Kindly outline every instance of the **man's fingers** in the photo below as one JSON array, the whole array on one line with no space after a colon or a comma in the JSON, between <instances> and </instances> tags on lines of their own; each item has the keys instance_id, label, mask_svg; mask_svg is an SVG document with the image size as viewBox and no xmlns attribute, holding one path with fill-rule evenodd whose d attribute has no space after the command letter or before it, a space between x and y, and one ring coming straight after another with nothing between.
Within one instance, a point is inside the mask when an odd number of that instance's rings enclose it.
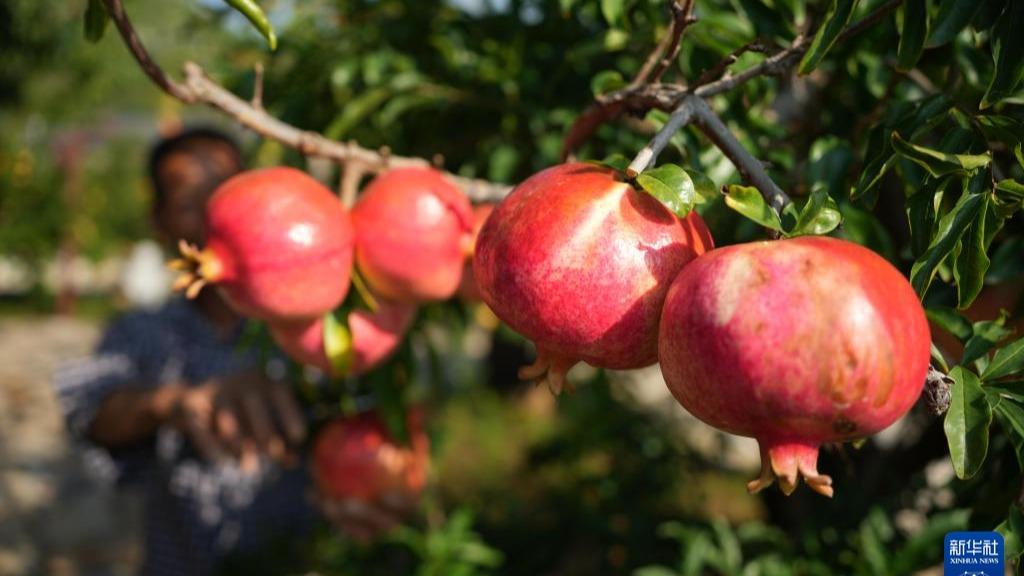
<instances>
[{"instance_id":1,"label":"man's fingers","mask_svg":"<svg viewBox=\"0 0 1024 576\"><path fill-rule=\"evenodd\" d=\"M185 431L189 438L193 446L202 458L211 462L221 462L225 460L227 456L227 452L213 433L208 424L194 414L187 414L185 417Z\"/></svg>"},{"instance_id":2,"label":"man's fingers","mask_svg":"<svg viewBox=\"0 0 1024 576\"><path fill-rule=\"evenodd\" d=\"M281 428L289 442L294 445L300 444L304 440L306 433L306 423L301 411L290 389L284 383L272 383L269 387L268 397L274 408Z\"/></svg>"},{"instance_id":3,"label":"man's fingers","mask_svg":"<svg viewBox=\"0 0 1024 576\"><path fill-rule=\"evenodd\" d=\"M272 457L279 460L284 457L286 451L284 442L274 429L272 417L263 395L256 393L244 393L239 395L239 400L251 435L258 445Z\"/></svg>"},{"instance_id":4,"label":"man's fingers","mask_svg":"<svg viewBox=\"0 0 1024 576\"><path fill-rule=\"evenodd\" d=\"M217 409L214 414L214 429L218 438L231 452L237 456L241 450L241 426L238 417L235 412L228 408L223 407Z\"/></svg>"}]
</instances>

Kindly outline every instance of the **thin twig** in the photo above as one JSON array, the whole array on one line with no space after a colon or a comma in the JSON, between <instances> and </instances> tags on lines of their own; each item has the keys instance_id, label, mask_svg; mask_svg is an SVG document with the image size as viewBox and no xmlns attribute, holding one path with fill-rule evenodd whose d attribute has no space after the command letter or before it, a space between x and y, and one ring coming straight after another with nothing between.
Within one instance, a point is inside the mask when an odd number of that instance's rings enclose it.
<instances>
[{"instance_id":1,"label":"thin twig","mask_svg":"<svg viewBox=\"0 0 1024 576\"><path fill-rule=\"evenodd\" d=\"M368 171L378 171L388 168L430 166L430 162L422 158L397 156L365 149L352 142L342 143L331 140L315 132L302 130L280 120L232 93L210 78L198 64L187 62L184 67L184 81L180 84L171 79L148 54L138 37L123 8L122 0L104 0L109 13L131 53L154 82L168 94L186 103L204 103L232 117L240 124L267 138L276 140L307 155L327 158L342 164L353 161L364 165ZM511 190L509 186L447 173L447 177L460 186L473 202L492 202L500 200Z\"/></svg>"},{"instance_id":2,"label":"thin twig","mask_svg":"<svg viewBox=\"0 0 1024 576\"><path fill-rule=\"evenodd\" d=\"M639 151L626 169L627 178L634 178L653 164L661 152L667 145L675 134L689 122L695 112L697 101L703 102L700 98L695 96L687 96L672 113L662 129L657 132L650 142Z\"/></svg>"},{"instance_id":3,"label":"thin twig","mask_svg":"<svg viewBox=\"0 0 1024 576\"><path fill-rule=\"evenodd\" d=\"M753 78L764 75L778 75L787 71L798 62L802 55L811 44L811 39L802 35L798 35L790 46L755 65L737 74L728 74L717 80L697 87L694 92L699 96L708 97L731 90Z\"/></svg>"},{"instance_id":4,"label":"thin twig","mask_svg":"<svg viewBox=\"0 0 1024 576\"><path fill-rule=\"evenodd\" d=\"M755 41L744 45L729 54L715 65L709 68L702 73L694 84L697 86L703 86L721 78L727 71L729 66L738 61L739 57L748 52L765 53L768 48L758 40Z\"/></svg>"},{"instance_id":5,"label":"thin twig","mask_svg":"<svg viewBox=\"0 0 1024 576\"><path fill-rule=\"evenodd\" d=\"M339 188L341 201L346 208L351 208L355 203L358 195L359 185L366 173L366 167L357 161L348 161L342 167L342 174Z\"/></svg>"},{"instance_id":6,"label":"thin twig","mask_svg":"<svg viewBox=\"0 0 1024 576\"><path fill-rule=\"evenodd\" d=\"M251 105L256 109L262 111L264 110L262 102L263 102L264 84L264 67L262 62L257 62L254 67L254 76L253 95Z\"/></svg>"},{"instance_id":7,"label":"thin twig","mask_svg":"<svg viewBox=\"0 0 1024 576\"><path fill-rule=\"evenodd\" d=\"M729 158L744 179L757 188L775 211L781 213L784 206L790 202L789 196L778 187L765 170L761 162L748 153L732 132L702 98L696 97L694 101L694 122L704 135Z\"/></svg>"}]
</instances>

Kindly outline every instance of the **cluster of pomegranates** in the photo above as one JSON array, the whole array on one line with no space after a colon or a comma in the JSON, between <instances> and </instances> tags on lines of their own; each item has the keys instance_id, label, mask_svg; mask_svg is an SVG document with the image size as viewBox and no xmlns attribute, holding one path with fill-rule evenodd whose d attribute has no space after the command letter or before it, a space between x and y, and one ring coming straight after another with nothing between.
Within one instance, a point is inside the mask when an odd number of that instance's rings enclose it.
<instances>
[{"instance_id":1,"label":"cluster of pomegranates","mask_svg":"<svg viewBox=\"0 0 1024 576\"><path fill-rule=\"evenodd\" d=\"M445 299L456 293L481 298L499 318L536 344L537 362L520 370L521 377L546 382L556 393L567 387L566 372L579 361L610 369L635 369L659 362L668 387L681 405L706 423L732 433L757 438L762 452L762 474L747 487L756 492L778 479L783 491L791 494L801 476L817 493L832 496L832 480L816 470L820 444L852 440L878 432L907 412L921 392L928 364L930 336L922 306L906 279L882 257L853 243L826 237L808 237L737 245L714 250L711 234L696 212L681 218L608 167L572 162L545 170L520 183L500 205L473 210L465 196L438 172L424 168L392 170L372 181L349 214L335 195L311 178L295 170L279 168L249 172L226 182L212 197L208 210L208 241L204 250L182 247L190 266L182 283L194 292L207 283L216 284L238 312L267 322L276 341L291 357L338 376L366 372L396 348L421 302ZM360 420L328 427L325 436L351 439L320 444L346 446L336 452L316 449L319 479L343 477L338 457L389 441L379 425ZM372 294L372 307L344 307L348 339L341 338L343 352L326 353L332 323L324 319L346 299L354 265ZM388 465L380 469L404 470L408 486L421 486L419 468ZM404 456L373 458L413 462L416 444L393 451Z\"/></svg>"},{"instance_id":2,"label":"cluster of pomegranates","mask_svg":"<svg viewBox=\"0 0 1024 576\"><path fill-rule=\"evenodd\" d=\"M525 180L496 208L479 234L473 265L480 296L502 320L536 344L537 362L521 370L521 377L545 381L556 393L566 386L566 372L579 361L612 369L641 368L659 361L667 385L679 403L702 421L727 432L757 438L761 447L762 473L748 488L755 492L777 480L785 493L792 493L800 476L818 493L832 496L832 479L817 472L818 449L822 443L848 441L878 432L908 411L922 390L928 363L930 334L923 309L907 280L882 257L856 244L828 237L809 237L736 245L715 250L707 228L695 212L681 219L648 194L634 188L609 167L575 163L552 167Z\"/></svg>"},{"instance_id":3,"label":"cluster of pomegranates","mask_svg":"<svg viewBox=\"0 0 1024 576\"><path fill-rule=\"evenodd\" d=\"M471 250L474 216L468 198L436 170L421 168L393 169L370 182L350 213L335 194L307 174L291 168L278 167L245 172L223 183L211 196L206 209L206 243L202 250L182 243L182 257L173 265L183 272L177 285L193 297L206 285L215 286L238 313L266 323L275 342L290 358L336 377L364 374L387 359L396 349L413 321L418 304L450 298L462 284L467 252ZM426 441L418 415L410 423L412 445L397 444L374 414L366 414L326 425L315 443L312 468L323 493L330 497L374 500L377 492L403 488L406 494L418 493L425 481ZM353 283L362 289L349 291Z\"/></svg>"}]
</instances>

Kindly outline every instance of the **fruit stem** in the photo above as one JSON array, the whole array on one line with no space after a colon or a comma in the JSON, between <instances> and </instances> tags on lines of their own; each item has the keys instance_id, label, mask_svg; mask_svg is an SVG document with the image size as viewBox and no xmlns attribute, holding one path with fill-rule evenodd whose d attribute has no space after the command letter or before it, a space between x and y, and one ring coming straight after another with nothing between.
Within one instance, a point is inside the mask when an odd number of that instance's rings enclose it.
<instances>
[{"instance_id":1,"label":"fruit stem","mask_svg":"<svg viewBox=\"0 0 1024 576\"><path fill-rule=\"evenodd\" d=\"M777 479L783 492L788 496L795 490L801 476L811 489L827 497L833 497L832 477L817 473L817 462L819 445L814 443L788 441L784 442L771 442L759 439L762 465L760 477L748 483L747 488L750 493L755 493L769 486Z\"/></svg>"},{"instance_id":2,"label":"fruit stem","mask_svg":"<svg viewBox=\"0 0 1024 576\"><path fill-rule=\"evenodd\" d=\"M563 358L542 348L538 347L536 360L533 364L519 368L518 377L523 380L533 380L537 385L546 384L551 392L557 396L564 390L571 394L575 390L573 384L566 381L567 372L578 362L571 359Z\"/></svg>"}]
</instances>

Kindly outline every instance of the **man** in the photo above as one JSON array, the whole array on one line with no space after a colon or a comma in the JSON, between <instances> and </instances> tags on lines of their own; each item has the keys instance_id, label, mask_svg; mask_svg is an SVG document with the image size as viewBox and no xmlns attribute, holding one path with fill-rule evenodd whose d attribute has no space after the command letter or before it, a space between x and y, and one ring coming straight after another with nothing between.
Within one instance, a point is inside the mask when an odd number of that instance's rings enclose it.
<instances>
[{"instance_id":1,"label":"man","mask_svg":"<svg viewBox=\"0 0 1024 576\"><path fill-rule=\"evenodd\" d=\"M178 296L156 311L127 313L108 327L94 356L60 371L56 385L71 433L95 445L122 482L142 482L146 488L145 553L143 575L201 576L215 572L219 562L230 553L252 552L279 536L302 534L316 518L306 498L310 483L295 451L306 435L305 420L287 385L269 380L254 353L238 346L244 322L213 289L206 289L192 302ZM149 172L155 194L153 212L155 228L164 245L174 246L179 238L202 245L205 201L220 183L243 169L239 150L230 138L214 130L194 129L159 143L150 155Z\"/></svg>"}]
</instances>

